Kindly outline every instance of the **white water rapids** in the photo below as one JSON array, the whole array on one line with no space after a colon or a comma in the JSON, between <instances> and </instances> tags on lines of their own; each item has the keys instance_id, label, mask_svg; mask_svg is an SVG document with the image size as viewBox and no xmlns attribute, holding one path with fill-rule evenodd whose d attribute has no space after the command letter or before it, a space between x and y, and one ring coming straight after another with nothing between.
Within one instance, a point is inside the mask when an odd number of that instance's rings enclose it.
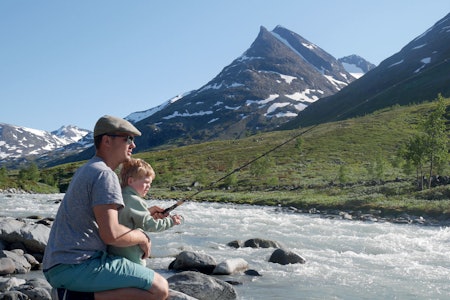
<instances>
[{"instance_id":1,"label":"white water rapids","mask_svg":"<svg viewBox=\"0 0 450 300\"><path fill-rule=\"evenodd\" d=\"M167 269L175 254L183 250L192 250L211 255L218 263L229 258L243 258L249 263L249 267L259 272L263 276L255 277L244 275L218 276L222 279L242 282L235 287L240 299L422 299L450 299L450 228L433 227L325 219L318 216L279 212L273 207L267 207L188 202L173 211L184 216L185 223L163 232L152 234L152 255L151 266L166 277L173 275ZM53 195L0 195L0 216L23 217L33 215L48 217L55 216L58 205L55 200L62 199L63 194ZM234 240L244 241L251 238L263 238L279 242L287 249L300 255L306 259L306 264L279 265L267 262L274 249L230 248L225 245ZM149 201L149 205L170 206L173 201Z\"/></svg>"}]
</instances>

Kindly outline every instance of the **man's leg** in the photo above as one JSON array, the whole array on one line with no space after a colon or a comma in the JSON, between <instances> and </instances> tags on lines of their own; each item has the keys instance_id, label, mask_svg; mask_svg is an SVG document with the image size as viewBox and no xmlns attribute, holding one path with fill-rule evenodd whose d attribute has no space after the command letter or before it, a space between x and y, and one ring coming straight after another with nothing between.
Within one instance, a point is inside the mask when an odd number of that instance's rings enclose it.
<instances>
[{"instance_id":1,"label":"man's leg","mask_svg":"<svg viewBox=\"0 0 450 300\"><path fill-rule=\"evenodd\" d=\"M142 299L153 300L164 300L168 298L169 289L167 280L164 277L157 273L155 273L153 282L151 288L147 291L141 289L133 288L124 288L99 292L95 292L95 300L111 300L134 299L138 300Z\"/></svg>"}]
</instances>

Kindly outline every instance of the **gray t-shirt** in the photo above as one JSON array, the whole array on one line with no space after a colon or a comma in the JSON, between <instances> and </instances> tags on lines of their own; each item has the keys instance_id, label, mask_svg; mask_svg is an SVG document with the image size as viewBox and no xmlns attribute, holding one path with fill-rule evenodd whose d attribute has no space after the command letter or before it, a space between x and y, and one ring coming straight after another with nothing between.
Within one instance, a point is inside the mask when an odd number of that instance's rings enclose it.
<instances>
[{"instance_id":1,"label":"gray t-shirt","mask_svg":"<svg viewBox=\"0 0 450 300\"><path fill-rule=\"evenodd\" d=\"M93 207L97 205L108 204L113 204L124 205L122 197L120 184L116 173L107 166L101 158L96 156L91 159L76 172L62 201L59 208L54 222L52 226L45 252L43 262L44 269L48 269L58 264L77 264L81 263L92 256L99 251L106 251L107 245L100 239L98 228L93 211Z\"/></svg>"}]
</instances>

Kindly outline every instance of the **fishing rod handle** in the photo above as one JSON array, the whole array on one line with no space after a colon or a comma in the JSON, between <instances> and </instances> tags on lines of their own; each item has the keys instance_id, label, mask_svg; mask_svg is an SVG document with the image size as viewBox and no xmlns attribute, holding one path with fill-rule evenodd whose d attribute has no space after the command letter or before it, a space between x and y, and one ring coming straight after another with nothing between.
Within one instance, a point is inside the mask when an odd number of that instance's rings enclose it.
<instances>
[{"instance_id":1,"label":"fishing rod handle","mask_svg":"<svg viewBox=\"0 0 450 300\"><path fill-rule=\"evenodd\" d=\"M165 214L169 213L175 209L178 205L177 203L167 208L163 211L163 214Z\"/></svg>"}]
</instances>

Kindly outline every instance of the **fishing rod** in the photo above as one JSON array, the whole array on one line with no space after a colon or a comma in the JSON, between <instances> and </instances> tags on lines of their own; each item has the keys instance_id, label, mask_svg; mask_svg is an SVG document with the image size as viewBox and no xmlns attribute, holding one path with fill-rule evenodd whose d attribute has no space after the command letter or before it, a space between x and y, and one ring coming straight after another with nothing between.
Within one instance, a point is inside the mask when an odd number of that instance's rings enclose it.
<instances>
[{"instance_id":1,"label":"fishing rod","mask_svg":"<svg viewBox=\"0 0 450 300\"><path fill-rule=\"evenodd\" d=\"M251 160L230 172L213 182L208 185L205 189L201 189L196 192L192 195L178 201L173 205L167 208L163 212L164 214L169 213L189 199L200 193L205 190L210 189L215 185L221 181L236 173L258 160L301 136L311 131L321 124L318 123L295 135L282 143L277 145L269 150ZM403 83L415 77L419 76L419 72L400 81L393 84L387 88L381 91L343 112L329 119L327 122L332 122L338 119L370 101L376 97L386 92L395 87L399 84ZM441 65L450 62L448 58L426 70L428 72Z\"/></svg>"}]
</instances>

